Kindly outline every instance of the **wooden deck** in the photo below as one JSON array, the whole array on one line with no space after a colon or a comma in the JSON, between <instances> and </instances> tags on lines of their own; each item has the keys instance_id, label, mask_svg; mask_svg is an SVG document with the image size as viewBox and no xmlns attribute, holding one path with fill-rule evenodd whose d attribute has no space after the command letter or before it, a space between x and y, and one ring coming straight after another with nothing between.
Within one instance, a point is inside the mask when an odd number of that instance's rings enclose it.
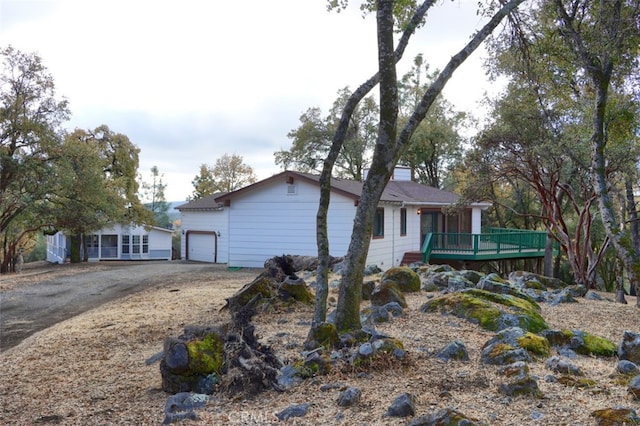
<instances>
[{"instance_id":1,"label":"wooden deck","mask_svg":"<svg viewBox=\"0 0 640 426\"><path fill-rule=\"evenodd\" d=\"M422 261L426 263L432 260L450 260L483 261L507 259L534 258L544 257L547 235L546 231L526 231L514 229L505 229L493 228L482 234L446 233L432 233L427 235L421 251Z\"/></svg>"}]
</instances>

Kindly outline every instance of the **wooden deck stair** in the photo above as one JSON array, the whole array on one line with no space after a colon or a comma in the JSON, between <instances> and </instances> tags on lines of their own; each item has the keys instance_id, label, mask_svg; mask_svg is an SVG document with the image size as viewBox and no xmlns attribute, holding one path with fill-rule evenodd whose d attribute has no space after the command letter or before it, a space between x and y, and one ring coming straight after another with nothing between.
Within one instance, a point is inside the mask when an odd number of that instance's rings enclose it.
<instances>
[{"instance_id":1,"label":"wooden deck stair","mask_svg":"<svg viewBox=\"0 0 640 426\"><path fill-rule=\"evenodd\" d=\"M422 253L418 251L414 251L416 252L405 252L403 258L401 262L401 265L406 266L416 262L422 262Z\"/></svg>"}]
</instances>

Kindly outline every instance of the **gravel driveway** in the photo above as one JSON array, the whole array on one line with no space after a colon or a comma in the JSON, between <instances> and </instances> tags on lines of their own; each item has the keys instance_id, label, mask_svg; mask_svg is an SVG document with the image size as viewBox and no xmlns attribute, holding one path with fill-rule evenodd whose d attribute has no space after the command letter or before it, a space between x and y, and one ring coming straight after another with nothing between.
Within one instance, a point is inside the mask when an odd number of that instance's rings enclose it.
<instances>
[{"instance_id":1,"label":"gravel driveway","mask_svg":"<svg viewBox=\"0 0 640 426\"><path fill-rule=\"evenodd\" d=\"M100 262L100 270L85 266L78 269L75 273L49 279L49 270L45 270L32 282L14 287L0 292L0 352L15 346L27 337L50 326L108 302L145 289L160 285L170 277L179 274L183 275L186 280L189 273L198 273L209 270L213 272L225 270L227 266L177 261L147 262L119 262L111 264L107 262ZM22 279L22 276L14 274L15 279ZM33 276L38 271L29 273Z\"/></svg>"}]
</instances>

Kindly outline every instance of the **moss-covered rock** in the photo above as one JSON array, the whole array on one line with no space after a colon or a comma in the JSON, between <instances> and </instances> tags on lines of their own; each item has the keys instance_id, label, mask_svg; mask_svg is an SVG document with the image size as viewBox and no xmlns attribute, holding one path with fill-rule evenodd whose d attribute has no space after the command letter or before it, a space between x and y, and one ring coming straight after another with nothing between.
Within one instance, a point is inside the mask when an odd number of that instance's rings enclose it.
<instances>
[{"instance_id":1,"label":"moss-covered rock","mask_svg":"<svg viewBox=\"0 0 640 426\"><path fill-rule=\"evenodd\" d=\"M513 327L500 331L483 346L481 354L481 360L483 364L500 365L507 365L522 361L527 362L531 360L529 353L523 348L519 346L518 339L524 336L526 332L522 329L517 327Z\"/></svg>"},{"instance_id":2,"label":"moss-covered rock","mask_svg":"<svg viewBox=\"0 0 640 426\"><path fill-rule=\"evenodd\" d=\"M305 348L311 350L319 347L323 347L327 349L335 347L340 341L339 335L335 324L328 322L324 322L311 327L309 334L305 343Z\"/></svg>"},{"instance_id":3,"label":"moss-covered rock","mask_svg":"<svg viewBox=\"0 0 640 426\"><path fill-rule=\"evenodd\" d=\"M459 412L452 408L444 408L434 413L426 414L418 417L409 422L407 426L431 426L435 425L440 426L456 426L460 425L475 426L485 425L484 423L475 418L469 417Z\"/></svg>"},{"instance_id":4,"label":"moss-covered rock","mask_svg":"<svg viewBox=\"0 0 640 426\"><path fill-rule=\"evenodd\" d=\"M165 341L163 357L160 364L163 390L169 393L188 392L211 393L223 370L224 356L224 338L221 330L210 328L195 328L184 331L186 333L178 338L169 338Z\"/></svg>"},{"instance_id":5,"label":"moss-covered rock","mask_svg":"<svg viewBox=\"0 0 640 426\"><path fill-rule=\"evenodd\" d=\"M592 388L598 384L595 380L584 377L577 377L574 375L564 375L558 378L558 383L562 384L568 387L577 388Z\"/></svg>"},{"instance_id":6,"label":"moss-covered rock","mask_svg":"<svg viewBox=\"0 0 640 426\"><path fill-rule=\"evenodd\" d=\"M535 307L537 311L540 311L540 308L536 301L530 296L528 294L524 293L510 284L502 282L497 282L483 279L477 284L476 288L498 294L509 295L528 301L531 305Z\"/></svg>"},{"instance_id":7,"label":"moss-covered rock","mask_svg":"<svg viewBox=\"0 0 640 426\"><path fill-rule=\"evenodd\" d=\"M403 293L395 282L391 281L385 281L377 285L371 295L371 305L383 306L391 302L396 302L404 308L409 307L403 294Z\"/></svg>"},{"instance_id":8,"label":"moss-covered rock","mask_svg":"<svg viewBox=\"0 0 640 426\"><path fill-rule=\"evenodd\" d=\"M509 280L523 286L529 286L530 288L549 289L561 289L568 285L561 280L526 271L515 271L509 274Z\"/></svg>"},{"instance_id":9,"label":"moss-covered rock","mask_svg":"<svg viewBox=\"0 0 640 426\"><path fill-rule=\"evenodd\" d=\"M537 356L544 357L548 357L550 353L550 344L548 340L544 337L530 332L526 332L525 334L517 338L518 345L524 349L530 354Z\"/></svg>"},{"instance_id":10,"label":"moss-covered rock","mask_svg":"<svg viewBox=\"0 0 640 426\"><path fill-rule=\"evenodd\" d=\"M197 339L186 343L186 347L189 355L189 360L188 371L192 374L206 375L212 373L220 374L221 372L224 359L224 343L221 337L215 333L210 333L205 335L202 339Z\"/></svg>"},{"instance_id":11,"label":"moss-covered rock","mask_svg":"<svg viewBox=\"0 0 640 426\"><path fill-rule=\"evenodd\" d=\"M551 346L568 348L579 354L606 357L610 357L616 355L616 345L612 342L605 338L591 334L587 332L576 330L563 329L561 330L546 330L541 333L549 342Z\"/></svg>"},{"instance_id":12,"label":"moss-covered rock","mask_svg":"<svg viewBox=\"0 0 640 426\"><path fill-rule=\"evenodd\" d=\"M399 289L404 293L413 292L420 292L421 282L419 275L411 269L407 267L392 267L383 274L381 278L381 282L390 281L395 282Z\"/></svg>"},{"instance_id":13,"label":"moss-covered rock","mask_svg":"<svg viewBox=\"0 0 640 426\"><path fill-rule=\"evenodd\" d=\"M483 278L486 276L482 273L474 270L464 270L460 271L460 276L461 276L475 285Z\"/></svg>"},{"instance_id":14,"label":"moss-covered rock","mask_svg":"<svg viewBox=\"0 0 640 426\"><path fill-rule=\"evenodd\" d=\"M636 425L640 425L640 416L638 416L634 409L621 407L622 408L608 408L596 410L591 413L591 416L594 417L598 426L630 425L628 426Z\"/></svg>"},{"instance_id":15,"label":"moss-covered rock","mask_svg":"<svg viewBox=\"0 0 640 426\"><path fill-rule=\"evenodd\" d=\"M532 396L536 398L543 398L543 393L539 388L537 382L533 377L527 375L523 377L519 377L508 383L503 383L499 385L499 392L508 396Z\"/></svg>"},{"instance_id":16,"label":"moss-covered rock","mask_svg":"<svg viewBox=\"0 0 640 426\"><path fill-rule=\"evenodd\" d=\"M383 338L377 339L372 343L373 350L377 353L388 354L392 354L399 350L404 351L404 347L403 342L396 338L387 337Z\"/></svg>"},{"instance_id":17,"label":"moss-covered rock","mask_svg":"<svg viewBox=\"0 0 640 426\"><path fill-rule=\"evenodd\" d=\"M451 314L478 324L483 328L492 331L497 331L515 326L536 333L548 328L546 323L539 313L540 309L538 305L524 299L509 295L503 295L475 289L470 289L465 291L446 294L428 301L420 308L423 313L438 312Z\"/></svg>"}]
</instances>

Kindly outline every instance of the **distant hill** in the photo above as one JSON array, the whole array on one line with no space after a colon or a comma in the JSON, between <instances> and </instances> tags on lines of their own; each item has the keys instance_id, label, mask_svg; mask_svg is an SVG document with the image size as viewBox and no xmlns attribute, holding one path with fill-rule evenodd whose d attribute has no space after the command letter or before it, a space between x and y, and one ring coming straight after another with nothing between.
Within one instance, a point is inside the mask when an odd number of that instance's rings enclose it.
<instances>
[{"instance_id":1,"label":"distant hill","mask_svg":"<svg viewBox=\"0 0 640 426\"><path fill-rule=\"evenodd\" d=\"M172 202L168 202L169 206L168 215L172 222L180 218L180 212L174 208L176 208L176 207L187 203L187 201L176 201Z\"/></svg>"}]
</instances>

